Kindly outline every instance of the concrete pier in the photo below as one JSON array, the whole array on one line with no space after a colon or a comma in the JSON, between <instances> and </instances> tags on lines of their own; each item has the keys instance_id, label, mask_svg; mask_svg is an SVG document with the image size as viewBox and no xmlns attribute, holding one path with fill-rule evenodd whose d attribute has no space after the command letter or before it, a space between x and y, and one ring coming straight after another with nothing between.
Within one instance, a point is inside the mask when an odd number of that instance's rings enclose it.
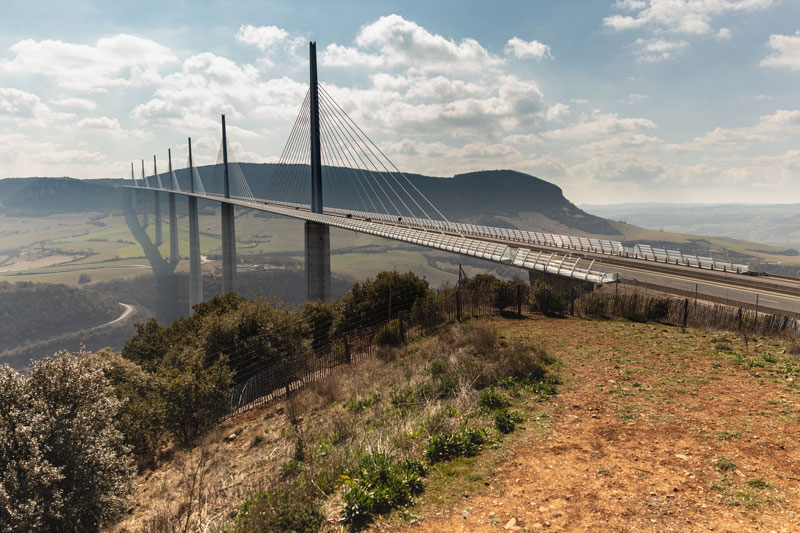
<instances>
[{"instance_id":1,"label":"concrete pier","mask_svg":"<svg viewBox=\"0 0 800 533\"><path fill-rule=\"evenodd\" d=\"M163 242L162 222L161 218L160 203L160 194L157 190L153 192L154 200L154 214L155 236L155 246L160 247Z\"/></svg>"},{"instance_id":2,"label":"concrete pier","mask_svg":"<svg viewBox=\"0 0 800 533\"><path fill-rule=\"evenodd\" d=\"M203 289L199 237L199 223L197 202L197 198L193 197L188 197L189 217L189 238L190 260L190 305L192 309L197 304L203 302Z\"/></svg>"},{"instance_id":3,"label":"concrete pier","mask_svg":"<svg viewBox=\"0 0 800 533\"><path fill-rule=\"evenodd\" d=\"M178 229L177 224L176 201L175 193L168 193L168 205L170 244L170 255L169 260L171 264L175 264L180 261L179 250Z\"/></svg>"},{"instance_id":4,"label":"concrete pier","mask_svg":"<svg viewBox=\"0 0 800 533\"><path fill-rule=\"evenodd\" d=\"M197 197L188 197L189 219L190 279L190 316L193 312L193 307L203 301L203 288L199 236L199 218L197 202ZM189 160L189 170L190 192L196 193L195 178L195 172L193 166L191 137L188 138Z\"/></svg>"},{"instance_id":5,"label":"concrete pier","mask_svg":"<svg viewBox=\"0 0 800 533\"><path fill-rule=\"evenodd\" d=\"M330 240L330 229L328 225L309 222L305 222L305 265L307 289L307 301L329 302L331 298Z\"/></svg>"},{"instance_id":6,"label":"concrete pier","mask_svg":"<svg viewBox=\"0 0 800 533\"><path fill-rule=\"evenodd\" d=\"M538 271L529 270L529 280L532 287L537 280L550 285L552 288L565 294L578 294L593 291L595 287L594 283L577 279Z\"/></svg>"},{"instance_id":7,"label":"concrete pier","mask_svg":"<svg viewBox=\"0 0 800 533\"><path fill-rule=\"evenodd\" d=\"M234 206L227 203L221 203L222 257L222 269L223 273L222 286L222 292L225 293L236 291L236 272L237 266L235 236L234 213Z\"/></svg>"}]
</instances>

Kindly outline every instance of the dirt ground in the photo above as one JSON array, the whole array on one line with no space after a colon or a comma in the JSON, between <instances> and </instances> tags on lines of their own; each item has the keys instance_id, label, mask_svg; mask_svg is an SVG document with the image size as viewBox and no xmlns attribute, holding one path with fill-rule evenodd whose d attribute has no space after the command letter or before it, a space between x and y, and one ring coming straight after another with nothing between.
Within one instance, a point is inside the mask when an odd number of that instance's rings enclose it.
<instances>
[{"instance_id":1,"label":"dirt ground","mask_svg":"<svg viewBox=\"0 0 800 533\"><path fill-rule=\"evenodd\" d=\"M770 338L746 339L736 335L626 322L536 318L524 321L497 323L506 336L523 336L543 341L563 362L562 375L565 381L558 396L541 405L549 416L550 428L542 438L520 439L512 446L511 455L485 482L483 489L463 492L456 503L444 509L419 505L416 524L383 523L374 527L413 532L488 531L800 531L800 356L787 354L785 342Z\"/></svg>"}]
</instances>

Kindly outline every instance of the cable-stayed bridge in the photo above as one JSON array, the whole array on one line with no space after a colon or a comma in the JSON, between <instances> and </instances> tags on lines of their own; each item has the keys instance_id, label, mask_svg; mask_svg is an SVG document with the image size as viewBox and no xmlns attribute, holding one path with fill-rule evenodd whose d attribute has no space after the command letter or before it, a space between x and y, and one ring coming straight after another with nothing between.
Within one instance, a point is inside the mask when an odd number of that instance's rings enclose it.
<instances>
[{"instance_id":1,"label":"cable-stayed bridge","mask_svg":"<svg viewBox=\"0 0 800 533\"><path fill-rule=\"evenodd\" d=\"M253 191L228 142L224 114L222 118L222 139L213 175L204 181L192 161L191 142L189 138L188 177L181 185L172 166L171 151L166 172L159 174L155 157L152 175L147 175L142 160L140 181L135 178L133 163L131 169L132 208L138 208L137 193L152 197L157 246L163 241L159 195L169 193L170 263L179 259L175 201L178 194L189 199L190 266L190 304L202 302L197 199L212 200L221 204L223 292L236 289L235 206L276 214L305 221L305 261L308 300L327 301L330 297L330 226L495 262L529 271L531 279L542 278L554 283L603 284L635 280L647 287L675 293L748 306L768 310L800 314L800 283L789 279L765 279L747 276L747 266L640 244L628 248L618 241L468 224L450 220L400 171L317 80L315 43L310 43L310 85L274 172L261 190Z\"/></svg>"}]
</instances>

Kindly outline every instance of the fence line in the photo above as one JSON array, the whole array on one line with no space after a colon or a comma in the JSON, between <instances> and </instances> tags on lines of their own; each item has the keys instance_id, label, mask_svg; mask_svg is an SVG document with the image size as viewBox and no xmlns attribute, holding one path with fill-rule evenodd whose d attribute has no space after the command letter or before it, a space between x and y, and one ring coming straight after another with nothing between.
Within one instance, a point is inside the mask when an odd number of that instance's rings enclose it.
<instances>
[{"instance_id":1,"label":"fence line","mask_svg":"<svg viewBox=\"0 0 800 533\"><path fill-rule=\"evenodd\" d=\"M533 311L552 312L586 318L599 317L603 318L620 317L638 321L654 321L675 326L713 328L755 334L773 334L797 337L800 325L792 316L761 313L728 305L703 303L684 298L658 296L640 292L609 294L579 290L559 291L550 290L546 298L531 298L531 288L514 285L482 291L450 290L440 291L429 305L400 313L393 318L350 330L333 337L324 345L315 349L310 356L290 354L284 359L268 362L245 381L234 384L228 417L265 406L313 382L321 380L343 365L358 364L375 357L379 348L375 335L384 328L396 326L403 341L434 333L442 325L471 318L491 315L506 311L524 315Z\"/></svg>"}]
</instances>

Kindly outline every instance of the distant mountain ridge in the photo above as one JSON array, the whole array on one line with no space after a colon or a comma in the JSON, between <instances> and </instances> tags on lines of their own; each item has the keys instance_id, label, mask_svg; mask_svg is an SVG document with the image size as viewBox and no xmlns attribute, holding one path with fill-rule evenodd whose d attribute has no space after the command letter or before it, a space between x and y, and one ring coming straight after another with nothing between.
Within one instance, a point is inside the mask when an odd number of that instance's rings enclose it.
<instances>
[{"instance_id":1,"label":"distant mountain ridge","mask_svg":"<svg viewBox=\"0 0 800 533\"><path fill-rule=\"evenodd\" d=\"M585 212L566 199L558 186L531 175L511 170L491 170L460 174L450 178L429 177L417 174L405 175L449 220L479 224L555 231L560 228L571 228L583 233L613 235L619 232L604 219ZM0 203L8 214L45 214L119 208L119 195L114 186L130 184L130 180L116 179L81 180L69 178L12 178L0 180ZM325 167L325 192L331 204L345 208L361 209L354 185L353 170ZM256 196L263 195L274 174L276 165L240 163L248 185ZM215 171L214 165L197 168L208 192L222 192L221 173ZM189 189L188 171L182 169L175 172L180 185L185 190ZM291 200L308 203L307 192L295 191ZM535 228L524 222L527 218L521 214L538 216ZM428 209L431 218L438 218L432 209Z\"/></svg>"}]
</instances>

